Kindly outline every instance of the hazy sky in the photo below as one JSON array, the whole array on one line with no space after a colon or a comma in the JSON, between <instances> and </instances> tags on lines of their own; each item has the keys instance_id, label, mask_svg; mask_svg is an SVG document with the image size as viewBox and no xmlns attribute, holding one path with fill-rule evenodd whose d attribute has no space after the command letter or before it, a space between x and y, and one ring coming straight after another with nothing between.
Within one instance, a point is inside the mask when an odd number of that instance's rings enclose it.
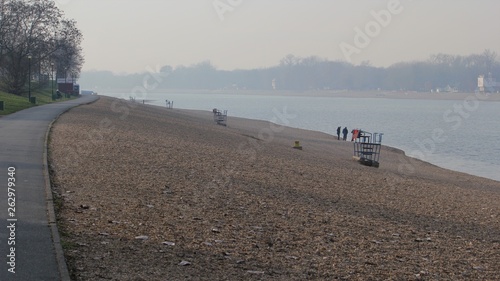
<instances>
[{"instance_id":1,"label":"hazy sky","mask_svg":"<svg viewBox=\"0 0 500 281\"><path fill-rule=\"evenodd\" d=\"M288 54L304 57L313 55L331 60L350 61L356 65L368 59L374 66L387 66L400 61L425 60L432 54L442 53L458 55L481 53L487 48L500 54L500 14L500 1L494 0L337 0L56 0L57 5L65 12L67 18L75 19L84 35L83 49L86 61L83 70L110 70L117 73L142 72L149 68L155 69L164 65L189 65L208 60L219 69L248 69L275 65Z\"/></svg>"}]
</instances>

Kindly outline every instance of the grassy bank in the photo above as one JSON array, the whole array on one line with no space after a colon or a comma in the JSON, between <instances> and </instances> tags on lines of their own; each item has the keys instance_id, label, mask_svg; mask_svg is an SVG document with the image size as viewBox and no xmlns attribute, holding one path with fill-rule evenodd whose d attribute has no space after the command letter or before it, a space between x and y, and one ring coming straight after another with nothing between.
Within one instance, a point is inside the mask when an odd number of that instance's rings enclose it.
<instances>
[{"instance_id":1,"label":"grassy bank","mask_svg":"<svg viewBox=\"0 0 500 281\"><path fill-rule=\"evenodd\" d=\"M36 104L30 103L27 94L22 96L15 95L7 93L0 91L0 101L3 101L3 110L0 110L0 116L6 115L34 106L47 104L49 103L63 101L69 99L63 98L59 99L55 101L52 100L52 88L47 88L45 89L39 89L32 91L31 97L36 97Z\"/></svg>"}]
</instances>

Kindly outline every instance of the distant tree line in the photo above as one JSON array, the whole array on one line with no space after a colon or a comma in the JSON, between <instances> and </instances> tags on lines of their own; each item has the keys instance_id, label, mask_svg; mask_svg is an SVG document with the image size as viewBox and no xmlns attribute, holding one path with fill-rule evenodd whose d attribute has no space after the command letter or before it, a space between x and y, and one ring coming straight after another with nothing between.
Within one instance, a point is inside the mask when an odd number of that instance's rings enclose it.
<instances>
[{"instance_id":1,"label":"distant tree line","mask_svg":"<svg viewBox=\"0 0 500 281\"><path fill-rule=\"evenodd\" d=\"M487 50L480 54L475 54L467 56L460 56L441 54L433 55L427 61L404 62L398 63L385 68L372 66L369 62L364 62L359 65L355 65L340 61L330 61L316 57L310 57L302 58L291 55L284 57L277 66L259 69L226 71L217 69L208 61L189 66L179 66L175 68L167 65L161 68L161 79L154 89L213 89L284 90L298 91L315 90L383 90L430 91L434 89L453 88L460 91L474 91L477 86L477 79L479 75L500 74L500 63L497 59L496 53ZM131 89L143 83L145 74L115 75L110 72L88 72L83 75L81 82L86 87L93 87L93 89Z\"/></svg>"},{"instance_id":2,"label":"distant tree line","mask_svg":"<svg viewBox=\"0 0 500 281\"><path fill-rule=\"evenodd\" d=\"M36 81L35 85L48 84L52 76L61 78L72 77L79 77L84 60L81 47L83 37L74 20L64 18L63 12L58 8L53 0L0 0L0 89L13 94L21 95L26 92L28 81Z\"/></svg>"}]
</instances>

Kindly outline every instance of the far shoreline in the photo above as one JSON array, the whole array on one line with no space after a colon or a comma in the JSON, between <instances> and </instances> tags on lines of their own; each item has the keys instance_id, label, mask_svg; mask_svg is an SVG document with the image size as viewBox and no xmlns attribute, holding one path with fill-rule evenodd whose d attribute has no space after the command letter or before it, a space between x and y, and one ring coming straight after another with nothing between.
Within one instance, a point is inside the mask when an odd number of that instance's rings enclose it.
<instances>
[{"instance_id":1,"label":"far shoreline","mask_svg":"<svg viewBox=\"0 0 500 281\"><path fill-rule=\"evenodd\" d=\"M151 94L204 94L241 95L275 96L286 97L311 97L350 98L357 98L398 99L434 100L476 100L488 102L500 102L500 93L458 92L427 92L405 91L360 91L338 90L316 90L300 91L274 90L249 90L233 89L211 90L183 89L176 89L154 90L143 92L137 92L131 89L109 89L100 95L113 94L123 94L124 98L136 96L138 100L142 100L140 96L146 94L146 99L148 93Z\"/></svg>"}]
</instances>

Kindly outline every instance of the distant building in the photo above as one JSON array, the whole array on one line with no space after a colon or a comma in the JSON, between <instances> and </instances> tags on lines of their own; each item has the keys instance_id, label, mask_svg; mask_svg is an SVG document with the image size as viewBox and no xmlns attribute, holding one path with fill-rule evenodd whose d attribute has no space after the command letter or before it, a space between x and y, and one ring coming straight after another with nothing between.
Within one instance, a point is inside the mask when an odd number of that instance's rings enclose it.
<instances>
[{"instance_id":1,"label":"distant building","mask_svg":"<svg viewBox=\"0 0 500 281\"><path fill-rule=\"evenodd\" d=\"M479 75L478 80L478 91L483 93L485 92L494 93L498 93L500 90L500 83L496 81L493 77L491 73L489 73L487 78L483 75Z\"/></svg>"},{"instance_id":2,"label":"distant building","mask_svg":"<svg viewBox=\"0 0 500 281\"><path fill-rule=\"evenodd\" d=\"M80 88L79 84L76 83L76 79L70 78L58 78L57 81L57 90L58 90L62 93L70 95L79 95L80 93Z\"/></svg>"}]
</instances>

